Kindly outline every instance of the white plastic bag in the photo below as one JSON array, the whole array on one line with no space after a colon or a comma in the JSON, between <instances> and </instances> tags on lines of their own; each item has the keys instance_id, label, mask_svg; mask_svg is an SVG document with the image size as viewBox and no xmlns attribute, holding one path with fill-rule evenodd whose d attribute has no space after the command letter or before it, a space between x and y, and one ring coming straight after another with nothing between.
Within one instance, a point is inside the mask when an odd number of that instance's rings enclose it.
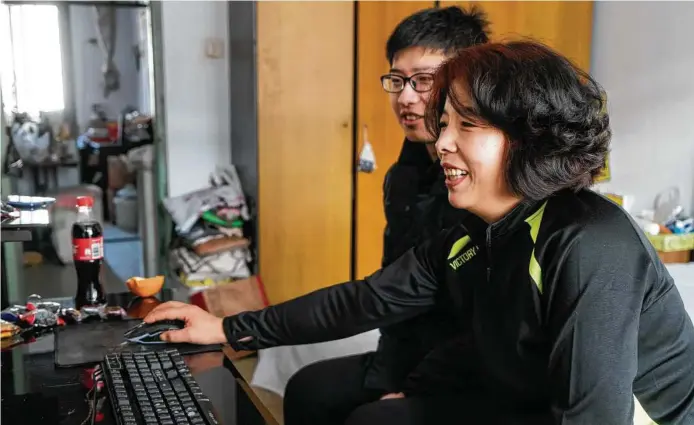
<instances>
[{"instance_id":1,"label":"white plastic bag","mask_svg":"<svg viewBox=\"0 0 694 425\"><path fill-rule=\"evenodd\" d=\"M372 146L369 140L368 135L368 131L366 126L364 126L363 131L363 135L364 143L359 156L358 167L359 172L371 173L377 168L376 163L375 154Z\"/></svg>"}]
</instances>

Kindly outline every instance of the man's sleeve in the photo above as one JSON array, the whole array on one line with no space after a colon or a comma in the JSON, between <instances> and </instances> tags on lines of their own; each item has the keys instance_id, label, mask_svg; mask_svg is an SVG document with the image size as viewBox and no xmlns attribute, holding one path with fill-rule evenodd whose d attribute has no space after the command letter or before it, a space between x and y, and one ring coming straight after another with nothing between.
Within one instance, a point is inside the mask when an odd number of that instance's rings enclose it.
<instances>
[{"instance_id":1,"label":"man's sleeve","mask_svg":"<svg viewBox=\"0 0 694 425\"><path fill-rule=\"evenodd\" d=\"M547 392L552 396L551 423L558 425L593 425L597 424L632 425L634 404L633 385L638 365L638 330L646 282L657 279L652 262L637 240L629 247L624 243L609 241L607 236L584 235L575 240L554 271L550 268L542 297L545 301L545 312L550 348L547 376L551 385Z\"/></svg>"},{"instance_id":2,"label":"man's sleeve","mask_svg":"<svg viewBox=\"0 0 694 425\"><path fill-rule=\"evenodd\" d=\"M433 240L410 250L387 268L378 271L363 280L352 281L327 287L289 301L254 312L246 312L224 318L224 329L228 341L235 350L254 350L283 345L295 345L322 342L344 338L404 320L429 310L433 305L439 287L436 270L436 259L441 258L438 240Z\"/></svg>"}]
</instances>

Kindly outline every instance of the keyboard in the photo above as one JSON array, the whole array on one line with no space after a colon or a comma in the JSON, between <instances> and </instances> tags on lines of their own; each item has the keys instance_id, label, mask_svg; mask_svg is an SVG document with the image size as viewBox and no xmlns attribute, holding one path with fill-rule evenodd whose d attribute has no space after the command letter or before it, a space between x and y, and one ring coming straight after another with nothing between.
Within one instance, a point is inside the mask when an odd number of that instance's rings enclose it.
<instances>
[{"instance_id":1,"label":"keyboard","mask_svg":"<svg viewBox=\"0 0 694 425\"><path fill-rule=\"evenodd\" d=\"M167 349L162 351L152 352L123 352L106 355L102 364L114 416L118 425L219 425L218 421L213 413L211 401L203 393L190 372L178 350L174 349Z\"/></svg>"}]
</instances>

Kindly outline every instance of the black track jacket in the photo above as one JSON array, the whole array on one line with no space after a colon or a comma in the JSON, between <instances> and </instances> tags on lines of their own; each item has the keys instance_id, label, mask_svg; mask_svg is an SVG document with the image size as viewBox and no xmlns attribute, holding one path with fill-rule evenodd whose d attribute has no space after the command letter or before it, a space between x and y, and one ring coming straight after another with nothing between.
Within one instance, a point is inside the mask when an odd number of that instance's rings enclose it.
<instances>
[{"instance_id":1,"label":"black track jacket","mask_svg":"<svg viewBox=\"0 0 694 425\"><path fill-rule=\"evenodd\" d=\"M406 320L439 307L448 312L460 335L442 342L412 372L403 390L407 396L462 393L461 412L466 424L573 425L632 425L635 394L650 417L660 424L694 424L694 329L674 282L643 233L620 207L592 191L562 192L544 201L523 201L504 218L489 226L472 215L455 227L408 251L392 264L362 280L338 284L256 312L246 312L223 319L226 337L235 350L250 350L339 339Z\"/></svg>"},{"instance_id":2,"label":"black track jacket","mask_svg":"<svg viewBox=\"0 0 694 425\"><path fill-rule=\"evenodd\" d=\"M444 182L445 177L439 161L432 161L425 144L404 140L398 160L387 171L383 186L386 226L383 237L383 248L382 267L388 266L411 248L435 236L442 230L459 224L469 213L451 206L448 200L448 192ZM456 330L446 312L441 309L432 310L412 318L380 329L381 336L376 351L370 356L365 375L364 387L385 393L400 391L407 376L432 348L452 335Z\"/></svg>"}]
</instances>

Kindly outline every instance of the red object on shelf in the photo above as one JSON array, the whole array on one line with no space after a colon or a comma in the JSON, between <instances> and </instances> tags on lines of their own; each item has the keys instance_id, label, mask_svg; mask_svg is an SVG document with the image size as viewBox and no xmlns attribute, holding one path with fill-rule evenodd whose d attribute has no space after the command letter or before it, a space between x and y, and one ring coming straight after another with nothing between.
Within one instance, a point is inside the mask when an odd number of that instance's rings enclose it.
<instances>
[{"instance_id":1,"label":"red object on shelf","mask_svg":"<svg viewBox=\"0 0 694 425\"><path fill-rule=\"evenodd\" d=\"M76 197L76 206L79 207L87 207L92 208L94 204L94 201L92 197L88 196L80 196Z\"/></svg>"},{"instance_id":2,"label":"red object on shelf","mask_svg":"<svg viewBox=\"0 0 694 425\"><path fill-rule=\"evenodd\" d=\"M94 129L90 137L90 141L96 143L104 145L112 144L116 144L119 140L120 129L117 121L110 121L105 124L105 128L106 132L104 133L104 128ZM98 132L100 134L95 134Z\"/></svg>"}]
</instances>

